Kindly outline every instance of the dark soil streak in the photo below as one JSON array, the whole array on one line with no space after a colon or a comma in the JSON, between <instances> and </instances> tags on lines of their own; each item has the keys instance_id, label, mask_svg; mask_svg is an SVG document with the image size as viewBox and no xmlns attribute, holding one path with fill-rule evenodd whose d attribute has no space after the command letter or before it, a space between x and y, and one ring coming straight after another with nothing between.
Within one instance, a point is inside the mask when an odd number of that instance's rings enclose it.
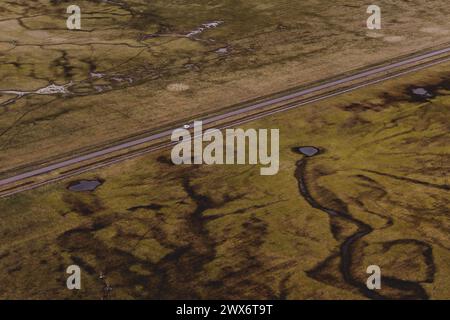
<instances>
[{"instance_id":1,"label":"dark soil streak","mask_svg":"<svg viewBox=\"0 0 450 320\"><path fill-rule=\"evenodd\" d=\"M182 299L188 297L195 299L201 298L199 294L193 290L193 283L198 282L198 273L202 271L204 265L213 260L216 256L214 239L210 235L205 226L206 220L203 215L206 210L223 205L216 204L207 196L199 194L195 187L191 183L189 176L184 176L182 182L183 188L187 194L195 203L195 208L186 219L186 231L190 233L186 235L189 240L189 244L179 247L162 259L156 266L157 273L161 275L161 281L158 287L157 299Z\"/></svg>"},{"instance_id":2,"label":"dark soil streak","mask_svg":"<svg viewBox=\"0 0 450 320\"><path fill-rule=\"evenodd\" d=\"M148 205L144 205L136 206L126 209L129 211L133 211L132 212L136 211L140 209L145 209L149 210L158 211L165 207L165 206L156 203L152 203Z\"/></svg>"},{"instance_id":3,"label":"dark soil streak","mask_svg":"<svg viewBox=\"0 0 450 320\"><path fill-rule=\"evenodd\" d=\"M441 185L415 179L399 176L394 175L373 170L362 169L364 171L375 174L388 177L394 179L413 183L418 184L429 187L444 190L450 190L450 185L446 184Z\"/></svg>"}]
</instances>

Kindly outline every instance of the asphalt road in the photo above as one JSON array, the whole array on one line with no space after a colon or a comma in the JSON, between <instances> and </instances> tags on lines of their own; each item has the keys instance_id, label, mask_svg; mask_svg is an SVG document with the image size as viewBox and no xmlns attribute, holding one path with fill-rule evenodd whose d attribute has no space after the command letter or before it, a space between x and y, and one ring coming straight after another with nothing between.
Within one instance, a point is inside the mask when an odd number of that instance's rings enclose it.
<instances>
[{"instance_id":1,"label":"asphalt road","mask_svg":"<svg viewBox=\"0 0 450 320\"><path fill-rule=\"evenodd\" d=\"M207 118L201 119L204 125L225 120L273 105L325 90L341 87L348 84L350 87L338 89L332 92L281 106L269 111L262 111L252 116L232 122L217 129L234 126L280 112L332 97L409 73L433 66L439 63L450 61L450 57L439 57L450 52L450 47L428 52L396 62L362 71L345 77L275 98L267 100ZM0 180L0 188L34 177L57 171L85 161L99 159L113 153L171 136L173 130L184 127L181 126L122 143L83 155L75 156L73 158L38 168ZM92 170L170 146L175 143L169 142L126 154L75 170L70 171L55 178L25 185L18 188L0 192L0 197L8 196L54 182L88 171ZM411 66L410 68L390 75L382 75L377 79L365 81L361 84L350 85L353 81L368 78L392 71L398 68ZM421 65L415 64L438 56L438 60L425 62Z\"/></svg>"}]
</instances>

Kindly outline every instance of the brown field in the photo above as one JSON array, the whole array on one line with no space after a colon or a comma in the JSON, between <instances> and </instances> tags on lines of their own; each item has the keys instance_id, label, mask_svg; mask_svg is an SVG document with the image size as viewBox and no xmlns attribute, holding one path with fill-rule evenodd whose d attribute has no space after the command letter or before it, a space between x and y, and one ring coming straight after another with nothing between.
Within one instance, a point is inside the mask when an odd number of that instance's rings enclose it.
<instances>
[{"instance_id":1,"label":"brown field","mask_svg":"<svg viewBox=\"0 0 450 320\"><path fill-rule=\"evenodd\" d=\"M449 167L450 63L325 101L249 123L246 128L280 128L280 172L275 176L260 176L258 166L173 166L168 151L152 154L80 176L75 179L100 179L104 183L93 192L74 192L66 189L71 180L0 200L0 298L19 298L124 299L135 298L158 299L172 298L323 299L409 298L416 299L450 299ZM66 267L77 263L82 269L82 290L74 292L65 289ZM378 264L382 271L382 290L369 292L365 287L367 265ZM321 149L321 154L307 158L291 150L300 146L314 146ZM412 95L411 90L416 87L425 87L433 96L425 99ZM106 283L113 288L107 295L104 290ZM101 272L106 280L98 279Z\"/></svg>"},{"instance_id":2,"label":"brown field","mask_svg":"<svg viewBox=\"0 0 450 320\"><path fill-rule=\"evenodd\" d=\"M82 31L68 31L65 26L67 1L36 1L21 0L0 3L0 152L1 172L32 162L53 158L61 154L111 142L124 137L217 110L253 98L298 86L364 66L450 42L450 8L444 0L396 2L384 0L378 1L383 13L383 29L379 32L368 32L365 26L367 2L338 0L326 5L321 1L256 0L246 1L116 1L112 2L76 1L82 10ZM67 85L67 93L43 95L29 94L21 96L20 92L34 92L52 84ZM211 21L224 21L217 26L190 37L185 36Z\"/></svg>"}]
</instances>

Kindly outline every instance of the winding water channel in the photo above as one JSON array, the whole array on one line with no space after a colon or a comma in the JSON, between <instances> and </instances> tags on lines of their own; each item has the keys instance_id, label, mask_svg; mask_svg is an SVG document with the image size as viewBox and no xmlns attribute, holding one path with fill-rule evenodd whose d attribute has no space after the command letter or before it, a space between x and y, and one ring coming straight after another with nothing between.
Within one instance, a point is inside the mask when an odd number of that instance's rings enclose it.
<instances>
[{"instance_id":1,"label":"winding water channel","mask_svg":"<svg viewBox=\"0 0 450 320\"><path fill-rule=\"evenodd\" d=\"M303 155L302 159L298 161L296 165L295 176L298 182L298 186L300 194L311 207L323 211L331 218L339 219L354 225L358 228L356 231L345 239L340 245L339 250L339 255L340 259L339 270L345 282L353 287L357 288L359 292L368 298L373 299L389 299L390 297L382 294L378 291L368 289L365 282L356 279L352 273L353 257L354 257L356 244L369 234L374 230L371 226L362 221L355 218L347 212L340 210L335 210L324 206L311 195L306 177L307 166L314 156L320 155L323 151L319 148L311 147L299 147L293 149L294 152ZM420 299L427 299L429 298L426 292L419 283L390 277L382 277L383 283L391 287L399 290L408 292L405 298ZM419 241L406 239L405 241L409 242L414 241L426 246L427 245ZM430 250L429 264L433 265L433 261Z\"/></svg>"}]
</instances>

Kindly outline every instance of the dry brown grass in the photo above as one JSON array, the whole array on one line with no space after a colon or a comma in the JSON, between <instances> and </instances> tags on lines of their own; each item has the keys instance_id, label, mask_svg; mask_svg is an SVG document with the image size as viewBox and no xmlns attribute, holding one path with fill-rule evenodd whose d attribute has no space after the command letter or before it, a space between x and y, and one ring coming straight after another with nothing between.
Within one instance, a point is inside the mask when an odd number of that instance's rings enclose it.
<instances>
[{"instance_id":1,"label":"dry brown grass","mask_svg":"<svg viewBox=\"0 0 450 320\"><path fill-rule=\"evenodd\" d=\"M340 97L260 120L246 125L255 128L281 128L281 170L277 176L260 176L258 166L173 166L168 162L169 152L153 154L81 176L80 179L101 178L106 182L93 193L74 193L65 189L69 181L0 200L0 298L101 298L103 283L97 278L102 271L112 286L111 298L216 298L361 299L369 297L361 288L367 276L364 270L371 263L382 267L382 297L450 299L449 277L450 271L448 180L450 65L448 64ZM322 210L314 208L299 194L296 163L303 158L290 149L303 144L321 147L323 153L308 160L304 177L311 195L319 204L340 212L339 217L331 219ZM342 259L339 248L358 228L354 222L343 218L343 213L371 227L371 231L354 243L350 251L352 259L348 272L355 283L346 282L340 270ZM83 289L75 294L65 289L65 267L77 263L83 270ZM413 86L425 86L437 96L427 101L413 101L409 89Z\"/></svg>"},{"instance_id":2,"label":"dry brown grass","mask_svg":"<svg viewBox=\"0 0 450 320\"><path fill-rule=\"evenodd\" d=\"M449 9L445 1L424 2L417 0L401 3L389 1L379 1L383 14L383 31L368 33L365 24L367 4L363 1L336 1L331 5L325 5L320 1L257 0L253 1L211 1L206 4L159 1L123 1L131 7L84 1L78 3L82 9L84 31L72 32L65 30L65 3L50 5L47 0L37 2L21 1L1 4L0 35L1 64L0 77L0 89L35 90L53 82L60 84L75 82L75 96L58 97L29 96L0 109L0 159L3 170L93 145L101 144L198 114L220 109L245 100L297 86L353 69L450 41ZM199 35L200 41L179 37L211 20L222 20L224 23ZM168 90L173 83L182 83L189 86L189 90L178 91ZM159 32L165 36L143 40L142 35ZM102 79L89 77L90 72L103 72L106 76ZM229 54L217 54L216 49L229 47ZM14 97L2 95L1 101Z\"/></svg>"}]
</instances>

